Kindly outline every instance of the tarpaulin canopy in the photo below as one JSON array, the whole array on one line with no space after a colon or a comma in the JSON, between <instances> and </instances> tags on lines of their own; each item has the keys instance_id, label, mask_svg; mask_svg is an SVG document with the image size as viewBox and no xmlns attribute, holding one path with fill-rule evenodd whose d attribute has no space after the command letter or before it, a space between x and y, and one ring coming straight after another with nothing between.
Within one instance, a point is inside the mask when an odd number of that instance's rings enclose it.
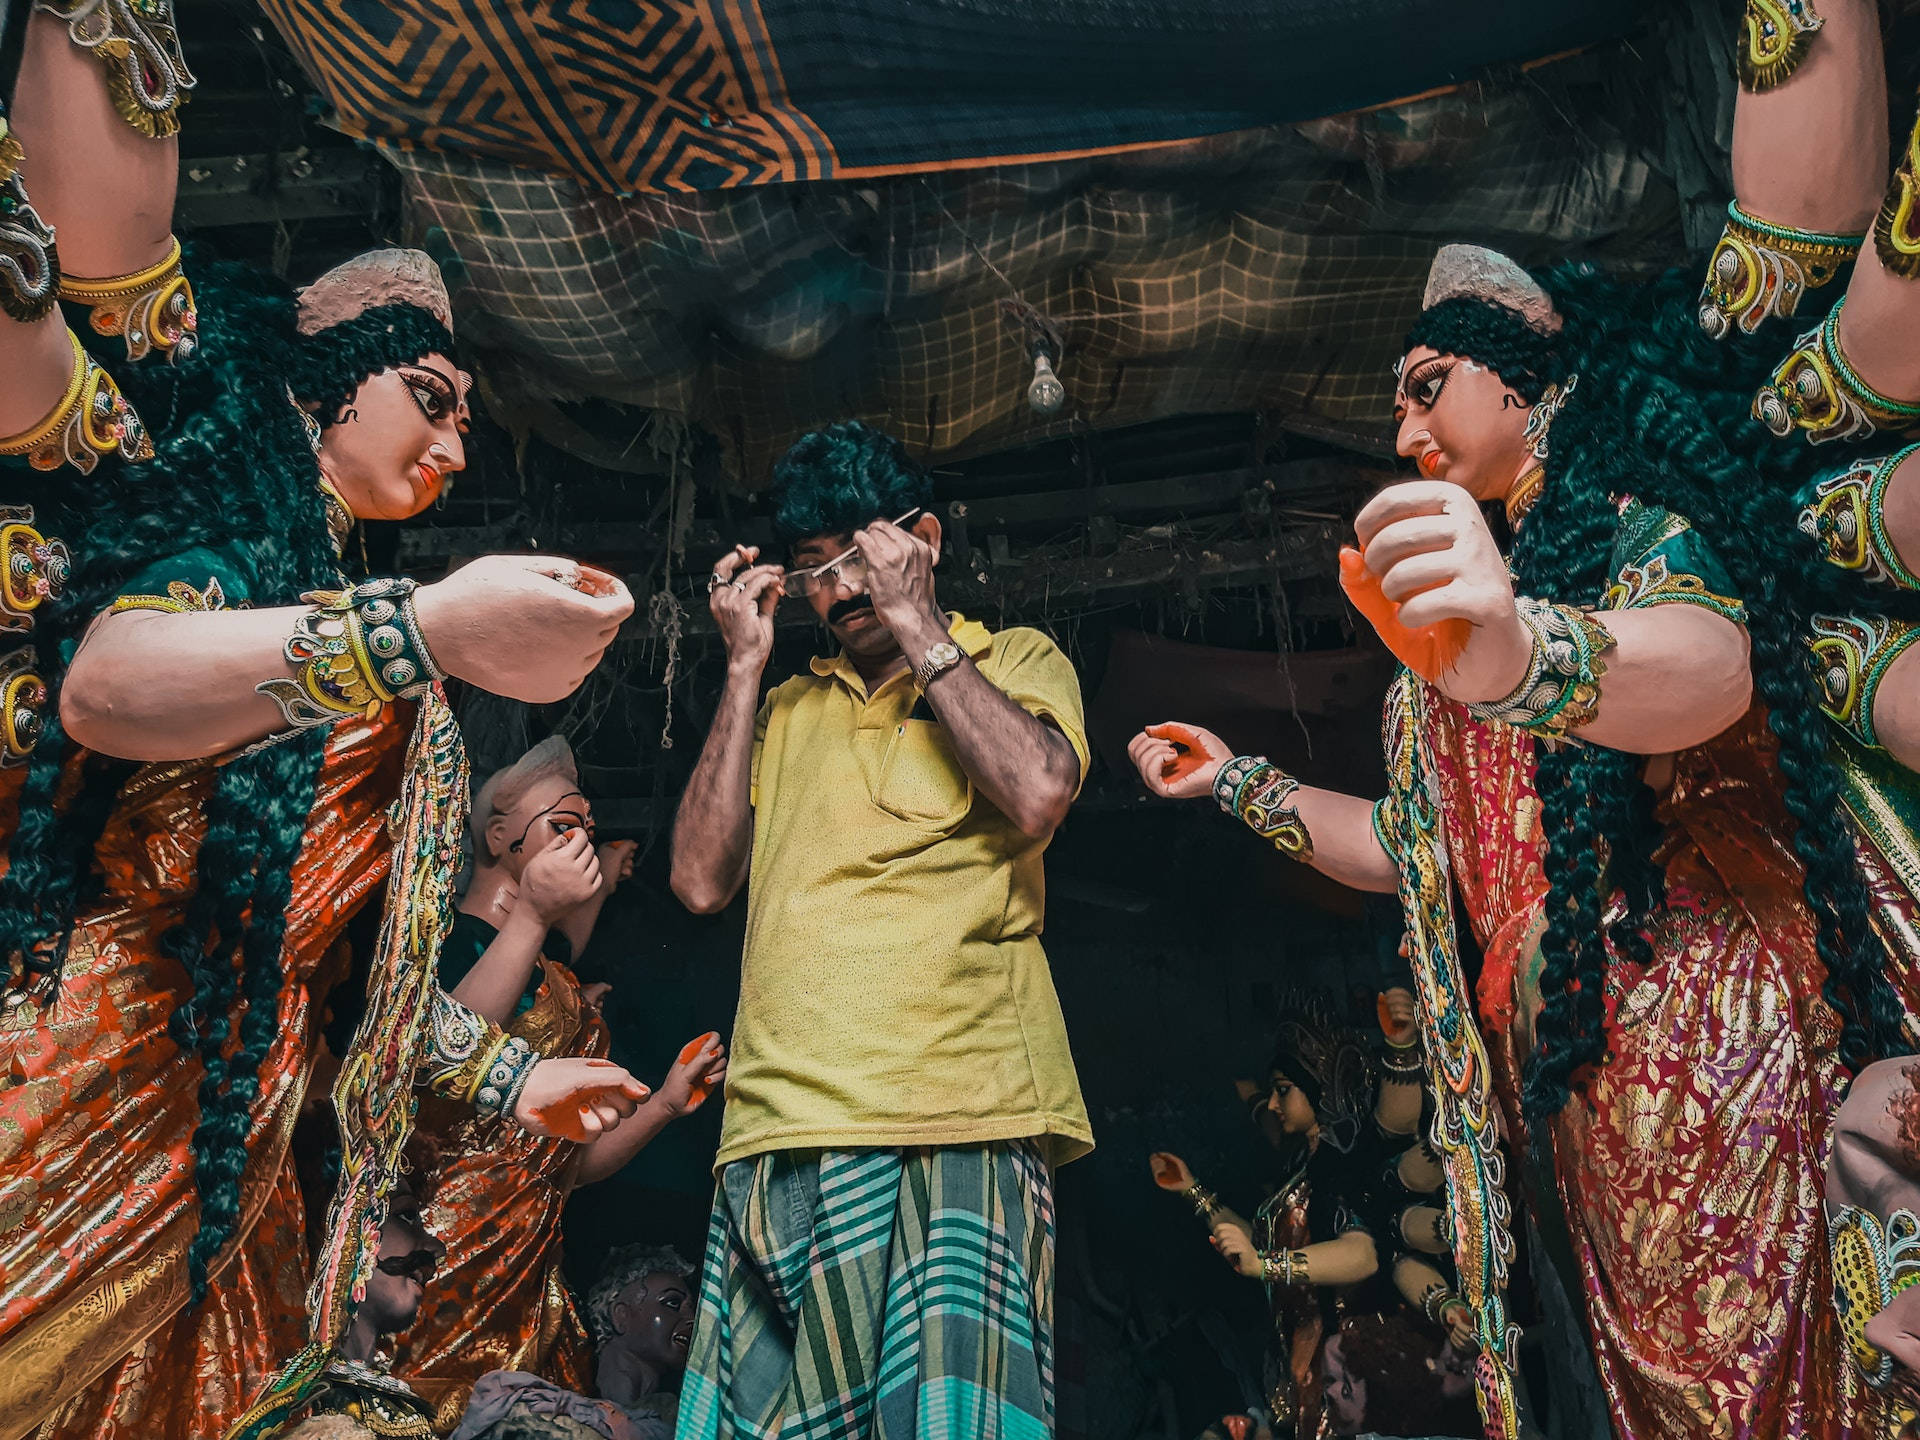
<instances>
[{"instance_id":1,"label":"tarpaulin canopy","mask_svg":"<svg viewBox=\"0 0 1920 1440\"><path fill-rule=\"evenodd\" d=\"M1115 0L514 0L263 0L350 135L400 149L423 149L549 171L611 193L721 189L782 181L862 177L1087 155L1313 118L1379 104L1455 83L1491 66L1531 61L1626 32L1640 17L1632 0Z\"/></svg>"}]
</instances>

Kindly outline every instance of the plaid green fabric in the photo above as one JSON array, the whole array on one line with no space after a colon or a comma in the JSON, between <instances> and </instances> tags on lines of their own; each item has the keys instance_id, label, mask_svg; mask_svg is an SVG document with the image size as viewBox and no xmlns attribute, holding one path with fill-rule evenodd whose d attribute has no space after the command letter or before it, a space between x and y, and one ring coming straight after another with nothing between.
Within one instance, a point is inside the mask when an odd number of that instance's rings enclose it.
<instances>
[{"instance_id":1,"label":"plaid green fabric","mask_svg":"<svg viewBox=\"0 0 1920 1440\"><path fill-rule=\"evenodd\" d=\"M718 1187L701 1286L700 1311L681 1399L678 1440L1042 1440L1053 1433L1052 1301L1054 1238L1051 1175L1035 1141L1021 1140L987 1146L846 1152L771 1152L726 1167Z\"/></svg>"}]
</instances>

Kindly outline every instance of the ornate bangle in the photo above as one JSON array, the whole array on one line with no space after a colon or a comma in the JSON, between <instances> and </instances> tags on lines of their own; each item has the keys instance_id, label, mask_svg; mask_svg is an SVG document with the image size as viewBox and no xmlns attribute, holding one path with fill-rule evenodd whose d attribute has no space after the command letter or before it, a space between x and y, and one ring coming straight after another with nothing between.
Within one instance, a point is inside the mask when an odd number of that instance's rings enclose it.
<instances>
[{"instance_id":1,"label":"ornate bangle","mask_svg":"<svg viewBox=\"0 0 1920 1440\"><path fill-rule=\"evenodd\" d=\"M1533 638L1529 668L1517 688L1499 701L1468 704L1467 709L1478 720L1503 722L1555 744L1571 741L1570 732L1592 721L1600 699L1599 681L1605 672L1604 653L1615 644L1611 631L1580 609L1520 596L1515 600L1516 614Z\"/></svg>"},{"instance_id":2,"label":"ornate bangle","mask_svg":"<svg viewBox=\"0 0 1920 1440\"><path fill-rule=\"evenodd\" d=\"M50 691L37 669L37 658L34 648L23 646L0 655L0 769L23 763L31 756L42 731Z\"/></svg>"},{"instance_id":3,"label":"ornate bangle","mask_svg":"<svg viewBox=\"0 0 1920 1440\"><path fill-rule=\"evenodd\" d=\"M1817 483L1812 502L1801 510L1798 529L1821 543L1831 564L1860 573L1866 581L1912 590L1920 590L1920 578L1904 563L1884 529L1884 493L1897 467L1920 449L1918 443L1879 460L1859 460L1844 472Z\"/></svg>"},{"instance_id":4,"label":"ornate bangle","mask_svg":"<svg viewBox=\"0 0 1920 1440\"><path fill-rule=\"evenodd\" d=\"M1752 93L1761 93L1783 84L1795 73L1804 59L1813 35L1825 24L1810 0L1746 0L1742 37L1738 58L1738 74L1742 87Z\"/></svg>"},{"instance_id":5,"label":"ornate bangle","mask_svg":"<svg viewBox=\"0 0 1920 1440\"><path fill-rule=\"evenodd\" d=\"M1819 326L1800 337L1793 352L1776 369L1770 383L1755 393L1751 414L1777 436L1786 438L1799 428L1811 444L1859 438L1879 429L1904 430L1920 421L1920 402L1903 402L1884 395L1868 386L1848 362L1840 346L1838 326L1847 298L1842 295Z\"/></svg>"},{"instance_id":6,"label":"ornate bangle","mask_svg":"<svg viewBox=\"0 0 1920 1440\"><path fill-rule=\"evenodd\" d=\"M1216 775L1213 792L1223 811L1238 818L1284 854L1301 861L1310 861L1313 853L1311 837L1295 808L1285 802L1300 788L1298 781L1262 756L1242 756L1225 763Z\"/></svg>"},{"instance_id":7,"label":"ornate bangle","mask_svg":"<svg viewBox=\"0 0 1920 1440\"><path fill-rule=\"evenodd\" d=\"M1891 273L1905 279L1920 279L1920 118L1916 118L1915 127L1906 144L1901 161L1895 170L1874 227L1875 248L1882 264Z\"/></svg>"},{"instance_id":8,"label":"ornate bangle","mask_svg":"<svg viewBox=\"0 0 1920 1440\"><path fill-rule=\"evenodd\" d=\"M1820 708L1835 723L1868 748L1879 748L1872 713L1879 685L1890 665L1920 637L1920 626L1882 616L1859 617L1814 615L1811 642Z\"/></svg>"},{"instance_id":9,"label":"ornate bangle","mask_svg":"<svg viewBox=\"0 0 1920 1440\"><path fill-rule=\"evenodd\" d=\"M525 1039L509 1035L496 1052L486 1069L480 1085L472 1097L476 1110L482 1119L490 1120L512 1114L535 1066L542 1059Z\"/></svg>"},{"instance_id":10,"label":"ornate bangle","mask_svg":"<svg viewBox=\"0 0 1920 1440\"><path fill-rule=\"evenodd\" d=\"M1769 319L1793 317L1806 291L1829 285L1843 267L1857 256L1865 236L1806 231L1761 220L1730 202L1726 226L1710 258L1698 310L1699 323L1712 338L1721 339L1735 327L1750 335Z\"/></svg>"},{"instance_id":11,"label":"ornate bangle","mask_svg":"<svg viewBox=\"0 0 1920 1440\"><path fill-rule=\"evenodd\" d=\"M31 631L34 611L45 601L57 598L63 590L71 570L71 553L63 541L45 538L33 525L34 513L31 507L0 505L0 633Z\"/></svg>"},{"instance_id":12,"label":"ornate bangle","mask_svg":"<svg viewBox=\"0 0 1920 1440\"><path fill-rule=\"evenodd\" d=\"M444 675L429 652L414 610L415 581L382 577L364 582L348 591L313 591L301 597L317 609L300 617L283 650L287 660L298 668L298 679L273 678L260 683L255 689L275 701L292 730L331 724L352 714L370 717L394 698L416 699Z\"/></svg>"},{"instance_id":13,"label":"ornate bangle","mask_svg":"<svg viewBox=\"0 0 1920 1440\"><path fill-rule=\"evenodd\" d=\"M23 324L34 324L53 310L58 298L59 267L54 233L33 208L17 170L23 157L18 144L11 135L3 105L0 105L0 312Z\"/></svg>"},{"instance_id":14,"label":"ornate bangle","mask_svg":"<svg viewBox=\"0 0 1920 1440\"><path fill-rule=\"evenodd\" d=\"M1284 1249L1277 1252L1259 1252L1263 1280L1270 1285L1292 1286L1311 1283L1307 1271L1307 1261L1304 1252Z\"/></svg>"},{"instance_id":15,"label":"ornate bangle","mask_svg":"<svg viewBox=\"0 0 1920 1440\"><path fill-rule=\"evenodd\" d=\"M1422 1294L1420 1304L1422 1311L1436 1328L1446 1329L1445 1317L1448 1310L1456 1306L1471 1312L1465 1301L1444 1281L1437 1281L1430 1284Z\"/></svg>"},{"instance_id":16,"label":"ornate bangle","mask_svg":"<svg viewBox=\"0 0 1920 1440\"><path fill-rule=\"evenodd\" d=\"M36 0L36 9L66 20L73 44L94 54L105 68L108 87L116 111L134 130L150 138L165 138L179 133L178 109L197 82L185 64L175 22L173 0Z\"/></svg>"},{"instance_id":17,"label":"ornate bangle","mask_svg":"<svg viewBox=\"0 0 1920 1440\"><path fill-rule=\"evenodd\" d=\"M1422 1048L1418 1042L1407 1046L1396 1045L1389 1041L1382 1062L1382 1069L1398 1083L1416 1083L1424 1080L1425 1068Z\"/></svg>"},{"instance_id":18,"label":"ornate bangle","mask_svg":"<svg viewBox=\"0 0 1920 1440\"><path fill-rule=\"evenodd\" d=\"M90 306L90 324L97 334L124 337L128 361L138 361L157 349L176 364L190 356L196 347L197 316L192 288L183 273L180 241L172 237L168 255L153 266L128 275L103 279L80 279L64 274L60 282L60 298Z\"/></svg>"},{"instance_id":19,"label":"ornate bangle","mask_svg":"<svg viewBox=\"0 0 1920 1440\"><path fill-rule=\"evenodd\" d=\"M1180 1192L1192 1204L1196 1217L1204 1221L1210 1221L1222 1206L1216 1194L1196 1180Z\"/></svg>"},{"instance_id":20,"label":"ornate bangle","mask_svg":"<svg viewBox=\"0 0 1920 1440\"><path fill-rule=\"evenodd\" d=\"M46 418L28 431L0 439L0 455L26 455L34 469L51 470L66 462L89 476L104 456L117 452L128 461L145 461L153 456L152 442L137 414L122 397L111 377L87 355L77 338L68 333L74 363L66 393Z\"/></svg>"}]
</instances>

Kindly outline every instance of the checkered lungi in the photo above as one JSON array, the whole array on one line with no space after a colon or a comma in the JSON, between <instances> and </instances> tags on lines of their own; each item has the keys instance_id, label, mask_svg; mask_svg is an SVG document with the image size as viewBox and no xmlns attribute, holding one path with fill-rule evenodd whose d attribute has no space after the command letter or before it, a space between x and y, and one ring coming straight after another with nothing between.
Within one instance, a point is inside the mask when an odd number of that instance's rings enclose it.
<instances>
[{"instance_id":1,"label":"checkered lungi","mask_svg":"<svg viewBox=\"0 0 1920 1440\"><path fill-rule=\"evenodd\" d=\"M977 1147L898 1150L770 1152L726 1166L718 1187L702 1277L698 1319L681 1396L677 1440L1043 1440L1053 1432L1054 1392L1052 1318L1054 1235L1051 1174L1036 1141L1020 1140Z\"/></svg>"}]
</instances>

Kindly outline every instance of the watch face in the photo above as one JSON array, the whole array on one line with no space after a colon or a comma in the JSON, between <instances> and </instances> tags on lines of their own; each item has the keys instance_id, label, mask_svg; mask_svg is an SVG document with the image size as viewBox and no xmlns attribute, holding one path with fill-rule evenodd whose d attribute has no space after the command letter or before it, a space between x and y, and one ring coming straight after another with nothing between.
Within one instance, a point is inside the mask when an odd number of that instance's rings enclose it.
<instances>
[{"instance_id":1,"label":"watch face","mask_svg":"<svg viewBox=\"0 0 1920 1440\"><path fill-rule=\"evenodd\" d=\"M957 661L961 656L957 645L949 642L942 642L932 647L926 657L928 662L935 665L948 665Z\"/></svg>"}]
</instances>

